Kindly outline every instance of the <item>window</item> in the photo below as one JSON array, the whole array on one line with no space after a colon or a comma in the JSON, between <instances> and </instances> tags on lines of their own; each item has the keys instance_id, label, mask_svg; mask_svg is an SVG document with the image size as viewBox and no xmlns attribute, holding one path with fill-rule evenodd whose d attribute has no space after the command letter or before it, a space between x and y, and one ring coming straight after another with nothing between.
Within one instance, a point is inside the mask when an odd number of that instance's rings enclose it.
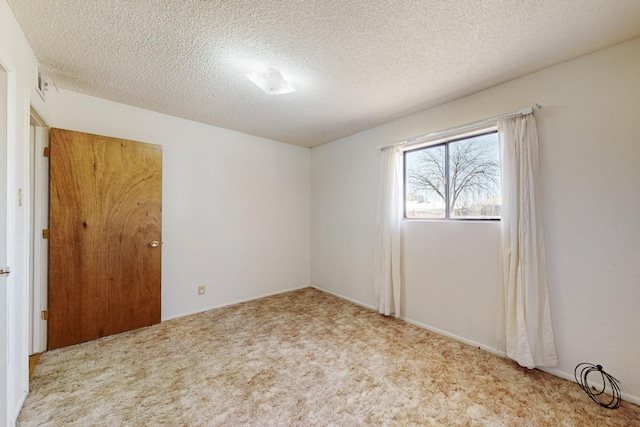
<instances>
[{"instance_id":1,"label":"window","mask_svg":"<svg viewBox=\"0 0 640 427\"><path fill-rule=\"evenodd\" d=\"M404 157L405 217L411 219L499 219L501 212L501 200L499 144L497 130L488 133L450 140L434 145L406 151Z\"/></svg>"}]
</instances>

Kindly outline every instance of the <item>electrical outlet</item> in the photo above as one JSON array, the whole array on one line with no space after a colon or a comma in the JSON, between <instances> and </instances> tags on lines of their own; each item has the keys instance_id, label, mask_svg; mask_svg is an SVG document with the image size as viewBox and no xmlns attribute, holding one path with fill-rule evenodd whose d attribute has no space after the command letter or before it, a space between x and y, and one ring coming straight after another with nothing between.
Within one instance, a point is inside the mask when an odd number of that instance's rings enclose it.
<instances>
[{"instance_id":1,"label":"electrical outlet","mask_svg":"<svg viewBox=\"0 0 640 427\"><path fill-rule=\"evenodd\" d=\"M198 295L204 295L205 293L205 285L199 285L198 288Z\"/></svg>"}]
</instances>

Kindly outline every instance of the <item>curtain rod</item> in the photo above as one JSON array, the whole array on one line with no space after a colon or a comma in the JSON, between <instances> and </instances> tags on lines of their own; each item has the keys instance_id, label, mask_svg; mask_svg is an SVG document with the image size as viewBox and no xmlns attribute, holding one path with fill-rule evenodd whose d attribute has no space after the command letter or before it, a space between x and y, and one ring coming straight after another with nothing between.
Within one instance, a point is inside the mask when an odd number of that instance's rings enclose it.
<instances>
[{"instance_id":1,"label":"curtain rod","mask_svg":"<svg viewBox=\"0 0 640 427\"><path fill-rule=\"evenodd\" d=\"M442 138L451 134L467 130L470 131L493 124L502 119L520 115L530 114L537 109L542 109L541 105L536 102L533 106L516 111L496 116L465 124L456 126L441 130L421 135L390 144L379 146L378 149L382 150L393 147L398 146L415 143L422 143Z\"/></svg>"}]
</instances>

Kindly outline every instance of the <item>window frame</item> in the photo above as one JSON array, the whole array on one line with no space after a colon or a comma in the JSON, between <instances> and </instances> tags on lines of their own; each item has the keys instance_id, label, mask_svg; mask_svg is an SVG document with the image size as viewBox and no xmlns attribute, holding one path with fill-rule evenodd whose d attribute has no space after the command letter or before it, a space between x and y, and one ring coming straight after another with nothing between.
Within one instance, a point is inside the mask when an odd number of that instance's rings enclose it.
<instances>
[{"instance_id":1,"label":"window frame","mask_svg":"<svg viewBox=\"0 0 640 427\"><path fill-rule=\"evenodd\" d=\"M481 136L492 134L498 134L497 125L492 125L472 132L458 133L432 141L412 144L402 151L403 169L403 220L414 221L459 221L482 222L492 222L501 221L502 215L497 218L488 217L484 218L451 217L449 204L450 200L450 170L449 145L456 142ZM445 204L445 216L440 218L412 218L407 216L407 164L406 157L407 153L415 152L423 149L439 147L444 145L445 169L445 180L444 184ZM502 163L500 158L500 175L502 175Z\"/></svg>"}]
</instances>

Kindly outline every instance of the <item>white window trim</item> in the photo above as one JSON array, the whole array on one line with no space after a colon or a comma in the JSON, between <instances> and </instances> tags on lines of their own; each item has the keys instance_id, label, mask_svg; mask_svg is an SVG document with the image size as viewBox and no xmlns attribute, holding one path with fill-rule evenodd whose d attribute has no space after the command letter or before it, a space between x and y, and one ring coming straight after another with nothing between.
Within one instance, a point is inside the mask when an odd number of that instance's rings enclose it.
<instances>
[{"instance_id":1,"label":"white window trim","mask_svg":"<svg viewBox=\"0 0 640 427\"><path fill-rule=\"evenodd\" d=\"M473 130L469 130L463 131L458 128L452 128L450 132L442 131L447 133L442 136L440 131L438 137L421 139L414 142L407 143L403 143L401 147L402 157L402 170L403 174L402 183L403 202L402 211L403 212L402 221L408 221L415 222L419 221L432 222L500 222L502 217L494 218L451 218L448 211L444 218L417 218L407 217L406 210L406 171L404 161L406 151L411 151L452 142L463 139L471 138L478 135L481 135L498 131L497 121L489 126L485 121L482 126L475 126ZM447 188L447 195L449 191ZM448 182L444 185L448 185Z\"/></svg>"}]
</instances>

